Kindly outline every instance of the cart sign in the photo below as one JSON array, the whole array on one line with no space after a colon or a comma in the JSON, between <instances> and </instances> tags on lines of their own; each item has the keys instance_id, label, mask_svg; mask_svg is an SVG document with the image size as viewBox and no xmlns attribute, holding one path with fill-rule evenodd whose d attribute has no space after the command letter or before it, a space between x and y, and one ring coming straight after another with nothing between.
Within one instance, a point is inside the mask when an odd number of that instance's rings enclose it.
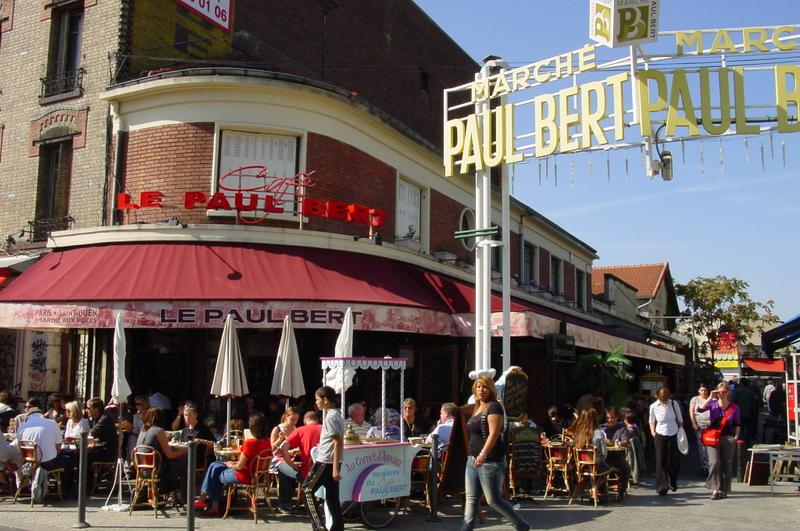
<instances>
[{"instance_id":1,"label":"cart sign","mask_svg":"<svg viewBox=\"0 0 800 531\"><path fill-rule=\"evenodd\" d=\"M591 39L600 44L613 48L656 41L658 33L658 21L659 9L658 0L590 0L590 23L589 34Z\"/></svg>"},{"instance_id":2,"label":"cart sign","mask_svg":"<svg viewBox=\"0 0 800 531\"><path fill-rule=\"evenodd\" d=\"M373 445L347 446L344 450L341 463L340 502L353 500L360 502L407 496L410 494L412 461L419 449L407 443L393 443Z\"/></svg>"},{"instance_id":3,"label":"cart sign","mask_svg":"<svg viewBox=\"0 0 800 531\"><path fill-rule=\"evenodd\" d=\"M231 6L232 0L176 0L178 4L182 5L215 25L226 32L230 32L231 22Z\"/></svg>"}]
</instances>

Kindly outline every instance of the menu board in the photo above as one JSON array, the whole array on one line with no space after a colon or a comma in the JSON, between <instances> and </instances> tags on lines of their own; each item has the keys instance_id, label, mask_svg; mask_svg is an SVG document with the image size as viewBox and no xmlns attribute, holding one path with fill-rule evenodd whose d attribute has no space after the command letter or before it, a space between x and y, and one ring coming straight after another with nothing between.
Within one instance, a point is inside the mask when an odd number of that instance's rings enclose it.
<instances>
[{"instance_id":1,"label":"menu board","mask_svg":"<svg viewBox=\"0 0 800 531\"><path fill-rule=\"evenodd\" d=\"M527 412L528 377L523 373L509 373L506 378L503 395L503 405L506 411L507 416L512 417L518 417L523 413Z\"/></svg>"},{"instance_id":2,"label":"menu board","mask_svg":"<svg viewBox=\"0 0 800 531\"><path fill-rule=\"evenodd\" d=\"M512 429L511 434L511 443L512 465L515 476L538 475L541 468L541 458L542 452L539 432L533 428L525 427L526 428Z\"/></svg>"}]
</instances>

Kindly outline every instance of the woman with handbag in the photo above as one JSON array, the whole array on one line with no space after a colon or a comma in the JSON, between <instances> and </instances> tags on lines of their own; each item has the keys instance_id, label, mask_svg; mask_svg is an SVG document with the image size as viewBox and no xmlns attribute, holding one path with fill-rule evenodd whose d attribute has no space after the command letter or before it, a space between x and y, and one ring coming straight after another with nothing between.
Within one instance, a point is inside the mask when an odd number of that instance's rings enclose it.
<instances>
[{"instance_id":1,"label":"woman with handbag","mask_svg":"<svg viewBox=\"0 0 800 531\"><path fill-rule=\"evenodd\" d=\"M736 444L741 428L741 421L739 409L737 405L729 401L729 390L727 384L722 381L706 400L699 403L697 411L701 412L709 411L710 427L703 430L701 435L702 441L708 450L709 469L705 487L713 490L711 500L726 498L731 489L732 465Z\"/></svg>"},{"instance_id":2,"label":"woman with handbag","mask_svg":"<svg viewBox=\"0 0 800 531\"><path fill-rule=\"evenodd\" d=\"M650 405L649 412L650 431L654 441L656 464L656 491L661 496L665 496L669 487L673 492L677 491L677 480L679 471L680 457L678 448L677 435L679 430L683 425L683 420L680 408L672 398L672 394L668 387L663 386L656 392L657 400Z\"/></svg>"}]
</instances>

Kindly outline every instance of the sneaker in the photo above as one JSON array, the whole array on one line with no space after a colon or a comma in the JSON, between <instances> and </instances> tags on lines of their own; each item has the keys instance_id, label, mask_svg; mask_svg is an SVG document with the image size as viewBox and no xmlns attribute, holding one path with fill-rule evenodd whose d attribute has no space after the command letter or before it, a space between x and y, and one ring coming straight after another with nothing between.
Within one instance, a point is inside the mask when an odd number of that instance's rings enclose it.
<instances>
[{"instance_id":1,"label":"sneaker","mask_svg":"<svg viewBox=\"0 0 800 531\"><path fill-rule=\"evenodd\" d=\"M208 505L207 501L202 499L196 499L193 504L195 509L200 511L204 511L207 509Z\"/></svg>"},{"instance_id":2,"label":"sneaker","mask_svg":"<svg viewBox=\"0 0 800 531\"><path fill-rule=\"evenodd\" d=\"M292 505L280 505L277 507L277 511L281 514L285 515L289 515L293 513L296 506Z\"/></svg>"},{"instance_id":3,"label":"sneaker","mask_svg":"<svg viewBox=\"0 0 800 531\"><path fill-rule=\"evenodd\" d=\"M711 496L710 499L713 500L717 500L722 498L722 493L718 491L714 491Z\"/></svg>"}]
</instances>

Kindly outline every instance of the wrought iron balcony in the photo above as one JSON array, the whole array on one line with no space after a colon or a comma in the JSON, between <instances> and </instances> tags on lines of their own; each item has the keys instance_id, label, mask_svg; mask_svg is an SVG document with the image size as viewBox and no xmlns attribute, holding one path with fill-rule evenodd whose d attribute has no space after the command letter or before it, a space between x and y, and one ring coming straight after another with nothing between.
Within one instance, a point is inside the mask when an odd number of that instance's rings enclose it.
<instances>
[{"instance_id":1,"label":"wrought iron balcony","mask_svg":"<svg viewBox=\"0 0 800 531\"><path fill-rule=\"evenodd\" d=\"M63 73L41 78L41 93L39 99L40 103L46 103L57 100L80 96L83 94L83 79L86 72L82 67L77 69L64 72Z\"/></svg>"},{"instance_id":2,"label":"wrought iron balcony","mask_svg":"<svg viewBox=\"0 0 800 531\"><path fill-rule=\"evenodd\" d=\"M55 218L45 218L27 222L29 226L27 231L28 241L32 243L46 240L52 231L67 230L74 228L75 224L74 218L70 216Z\"/></svg>"}]
</instances>

